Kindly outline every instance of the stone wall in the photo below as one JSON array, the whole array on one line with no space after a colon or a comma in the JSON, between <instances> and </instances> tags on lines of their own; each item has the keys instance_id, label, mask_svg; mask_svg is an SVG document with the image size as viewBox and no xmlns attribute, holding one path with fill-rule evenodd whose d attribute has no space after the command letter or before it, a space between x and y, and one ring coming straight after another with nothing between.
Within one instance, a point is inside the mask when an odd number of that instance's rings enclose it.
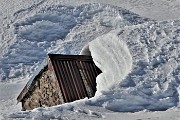
<instances>
[{"instance_id":1,"label":"stone wall","mask_svg":"<svg viewBox=\"0 0 180 120\"><path fill-rule=\"evenodd\" d=\"M32 87L29 89L31 89L26 95L23 99L22 102L22 110L31 110L38 107L47 106L52 106L56 105L61 104L63 103L63 99L60 93L60 90L58 86L58 81L54 79L53 75L48 73L50 73L46 68L36 79L34 83L32 83Z\"/></svg>"}]
</instances>

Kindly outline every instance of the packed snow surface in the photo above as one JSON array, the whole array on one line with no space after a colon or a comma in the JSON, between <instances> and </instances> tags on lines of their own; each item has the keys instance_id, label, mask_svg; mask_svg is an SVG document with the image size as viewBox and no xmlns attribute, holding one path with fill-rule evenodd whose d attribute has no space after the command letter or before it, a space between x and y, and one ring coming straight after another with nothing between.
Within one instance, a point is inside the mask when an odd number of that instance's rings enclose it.
<instances>
[{"instance_id":1,"label":"packed snow surface","mask_svg":"<svg viewBox=\"0 0 180 120\"><path fill-rule=\"evenodd\" d=\"M180 102L180 20L173 20L157 22L140 16L134 13L122 8L109 5L99 4L87 4L76 6L60 5L62 4L52 5L45 0L18 10L10 16L3 18L3 26L0 30L0 54L0 78L1 82L10 82L14 83L19 80L20 84L22 79L29 79L48 53L75 54L83 54L92 55L95 63L103 72L97 78L97 91L94 98L81 100L80 101L50 108L40 108L36 109L31 112L19 112L9 115L7 113L6 102L5 91L1 93L1 99L3 109L0 115L0 119L13 119L17 118L22 119L73 119L73 117L83 119L83 117L88 116L93 119L105 117L100 113L112 111L131 112L146 110L166 110L173 107L179 108ZM14 98L7 103L13 104ZM16 109L11 106L12 112ZM107 108L102 110L102 107Z\"/></svg>"},{"instance_id":2,"label":"packed snow surface","mask_svg":"<svg viewBox=\"0 0 180 120\"><path fill-rule=\"evenodd\" d=\"M80 50L84 46L90 41L114 28L141 23L148 20L137 15L127 10L116 7L112 7L108 5L96 4L88 4L86 5L82 5L77 7L57 5L56 6L44 7L35 11L28 12L30 8L20 10L14 14L13 22L9 26L8 28L4 28L4 32L1 37L2 44L0 46L1 57L0 62L0 80L14 79L14 78L27 76L31 75L36 68L37 64L43 60L46 56L48 52L68 54L79 54ZM24 18L24 12L26 15Z\"/></svg>"},{"instance_id":3,"label":"packed snow surface","mask_svg":"<svg viewBox=\"0 0 180 120\"><path fill-rule=\"evenodd\" d=\"M151 110L165 110L171 107L178 106L180 96L179 92L180 80L180 35L180 21L176 21L160 22L148 22L143 24L127 27L123 29L118 30L114 30L100 37L89 43L89 48L96 64L103 72L97 77L97 94L101 90L105 90L100 97L97 97L92 100L92 104L99 105L114 111L137 111L146 109ZM108 86L111 86L111 89L109 90ZM113 83L115 85L112 87Z\"/></svg>"}]
</instances>

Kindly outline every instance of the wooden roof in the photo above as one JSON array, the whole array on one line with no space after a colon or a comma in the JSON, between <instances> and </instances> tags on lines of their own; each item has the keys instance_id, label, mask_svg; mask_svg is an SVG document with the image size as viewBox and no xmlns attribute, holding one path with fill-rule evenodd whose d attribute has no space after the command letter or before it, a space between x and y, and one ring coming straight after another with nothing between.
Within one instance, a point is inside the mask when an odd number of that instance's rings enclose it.
<instances>
[{"instance_id":1,"label":"wooden roof","mask_svg":"<svg viewBox=\"0 0 180 120\"><path fill-rule=\"evenodd\" d=\"M25 96L34 84L35 83L34 81L37 76L42 72L45 67L48 67L48 70L52 73L53 73L55 77L53 78L58 81L59 85L61 91L60 91L63 97L64 102L69 102L87 97L93 97L95 93L96 89L96 76L101 72L95 65L93 61L91 56L79 55L71 55L53 54L49 54L47 59L43 62L39 69L29 81L20 94L17 99L19 103Z\"/></svg>"}]
</instances>

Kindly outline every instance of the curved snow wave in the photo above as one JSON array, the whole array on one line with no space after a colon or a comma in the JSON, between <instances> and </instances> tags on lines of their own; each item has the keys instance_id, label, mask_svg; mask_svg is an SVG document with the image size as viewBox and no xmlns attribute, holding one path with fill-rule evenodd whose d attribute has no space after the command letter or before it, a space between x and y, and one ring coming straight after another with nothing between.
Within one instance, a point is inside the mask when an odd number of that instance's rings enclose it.
<instances>
[{"instance_id":1,"label":"curved snow wave","mask_svg":"<svg viewBox=\"0 0 180 120\"><path fill-rule=\"evenodd\" d=\"M41 5L34 9L30 8L20 10L14 14L13 20L6 25L10 27L4 28L4 34L2 34L2 38L10 43L3 45L0 51L2 51L0 62L0 80L7 80L25 76L29 77L37 67L41 61L45 58L48 52L68 54L79 54L81 48L97 37L115 28L123 27L129 25L137 24L142 23L148 20L137 15L127 10L120 8L108 5L98 4L87 4L85 5L77 6L77 7L57 5L58 6L49 6L43 7Z\"/></svg>"},{"instance_id":2,"label":"curved snow wave","mask_svg":"<svg viewBox=\"0 0 180 120\"><path fill-rule=\"evenodd\" d=\"M172 107L178 106L180 102L180 96L179 92L180 84L180 36L180 21L176 21L160 22L151 22L135 26L127 27L123 29L119 30L115 30L91 42L89 46L96 64L103 70L105 78L102 77L98 78L98 86L108 85L113 80L115 75L119 81L119 85L117 82L113 82L115 86L107 91L103 91L101 96L93 98L88 104L92 104L99 105L111 110L116 111L128 111L132 112L146 109L151 110L165 110ZM125 58L124 62L117 64L120 60L121 62L123 57ZM119 47L120 40L122 42ZM123 42L125 45L121 46ZM124 48L123 53L122 48ZM106 83L104 82L109 81Z\"/></svg>"},{"instance_id":3,"label":"curved snow wave","mask_svg":"<svg viewBox=\"0 0 180 120\"><path fill-rule=\"evenodd\" d=\"M121 41L115 33L111 33L111 32L107 34L102 36L103 37L98 37L98 38L89 43L89 48L92 56L95 63L102 71L102 73L98 76L96 80L97 84L97 90L96 95L101 94L101 91L104 90L108 90L114 85L120 82L127 76L130 71L132 67L132 57L129 51L128 47L125 42Z\"/></svg>"},{"instance_id":4,"label":"curved snow wave","mask_svg":"<svg viewBox=\"0 0 180 120\"><path fill-rule=\"evenodd\" d=\"M17 78L20 76L30 75L34 70L39 62L45 57L47 52L71 54L79 54L80 50L91 41L92 41L89 45L91 53L98 67L102 69L103 73L98 78L97 82L98 90L97 94L102 94L101 96L97 96L86 103L103 106L108 109L115 111L137 111L146 109L153 110L164 110L178 105L180 100L180 54L180 21L158 22L151 22L135 26L125 27L124 29L108 32L112 29L145 22L148 19L144 19L135 14L123 9L107 5L95 4L89 4L76 7L58 6L53 6L40 9L32 14L30 12L25 16L18 16L19 12L16 15L17 20L10 25L10 33L5 33L4 39L10 42L9 36L14 36L9 47L5 46L7 51L3 53L0 62L0 79L6 79ZM112 88L108 90L104 87L105 85ZM64 31L59 31L59 29Z\"/></svg>"}]
</instances>

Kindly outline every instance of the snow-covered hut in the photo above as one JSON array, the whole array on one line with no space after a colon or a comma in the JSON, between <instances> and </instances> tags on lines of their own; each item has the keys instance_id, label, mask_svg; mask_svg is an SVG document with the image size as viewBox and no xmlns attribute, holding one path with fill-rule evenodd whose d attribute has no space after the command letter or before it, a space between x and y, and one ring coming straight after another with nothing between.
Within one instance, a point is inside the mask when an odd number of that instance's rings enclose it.
<instances>
[{"instance_id":1,"label":"snow-covered hut","mask_svg":"<svg viewBox=\"0 0 180 120\"><path fill-rule=\"evenodd\" d=\"M28 82L22 91L17 98L17 102L22 102L22 110L31 110L38 107L45 106L52 106L65 103L70 102L87 97L89 98L94 96L94 95L96 91L96 76L102 72L95 66L91 56L81 55L69 55L53 54L49 54L47 58L42 63L39 68L35 73L34 75Z\"/></svg>"}]
</instances>

